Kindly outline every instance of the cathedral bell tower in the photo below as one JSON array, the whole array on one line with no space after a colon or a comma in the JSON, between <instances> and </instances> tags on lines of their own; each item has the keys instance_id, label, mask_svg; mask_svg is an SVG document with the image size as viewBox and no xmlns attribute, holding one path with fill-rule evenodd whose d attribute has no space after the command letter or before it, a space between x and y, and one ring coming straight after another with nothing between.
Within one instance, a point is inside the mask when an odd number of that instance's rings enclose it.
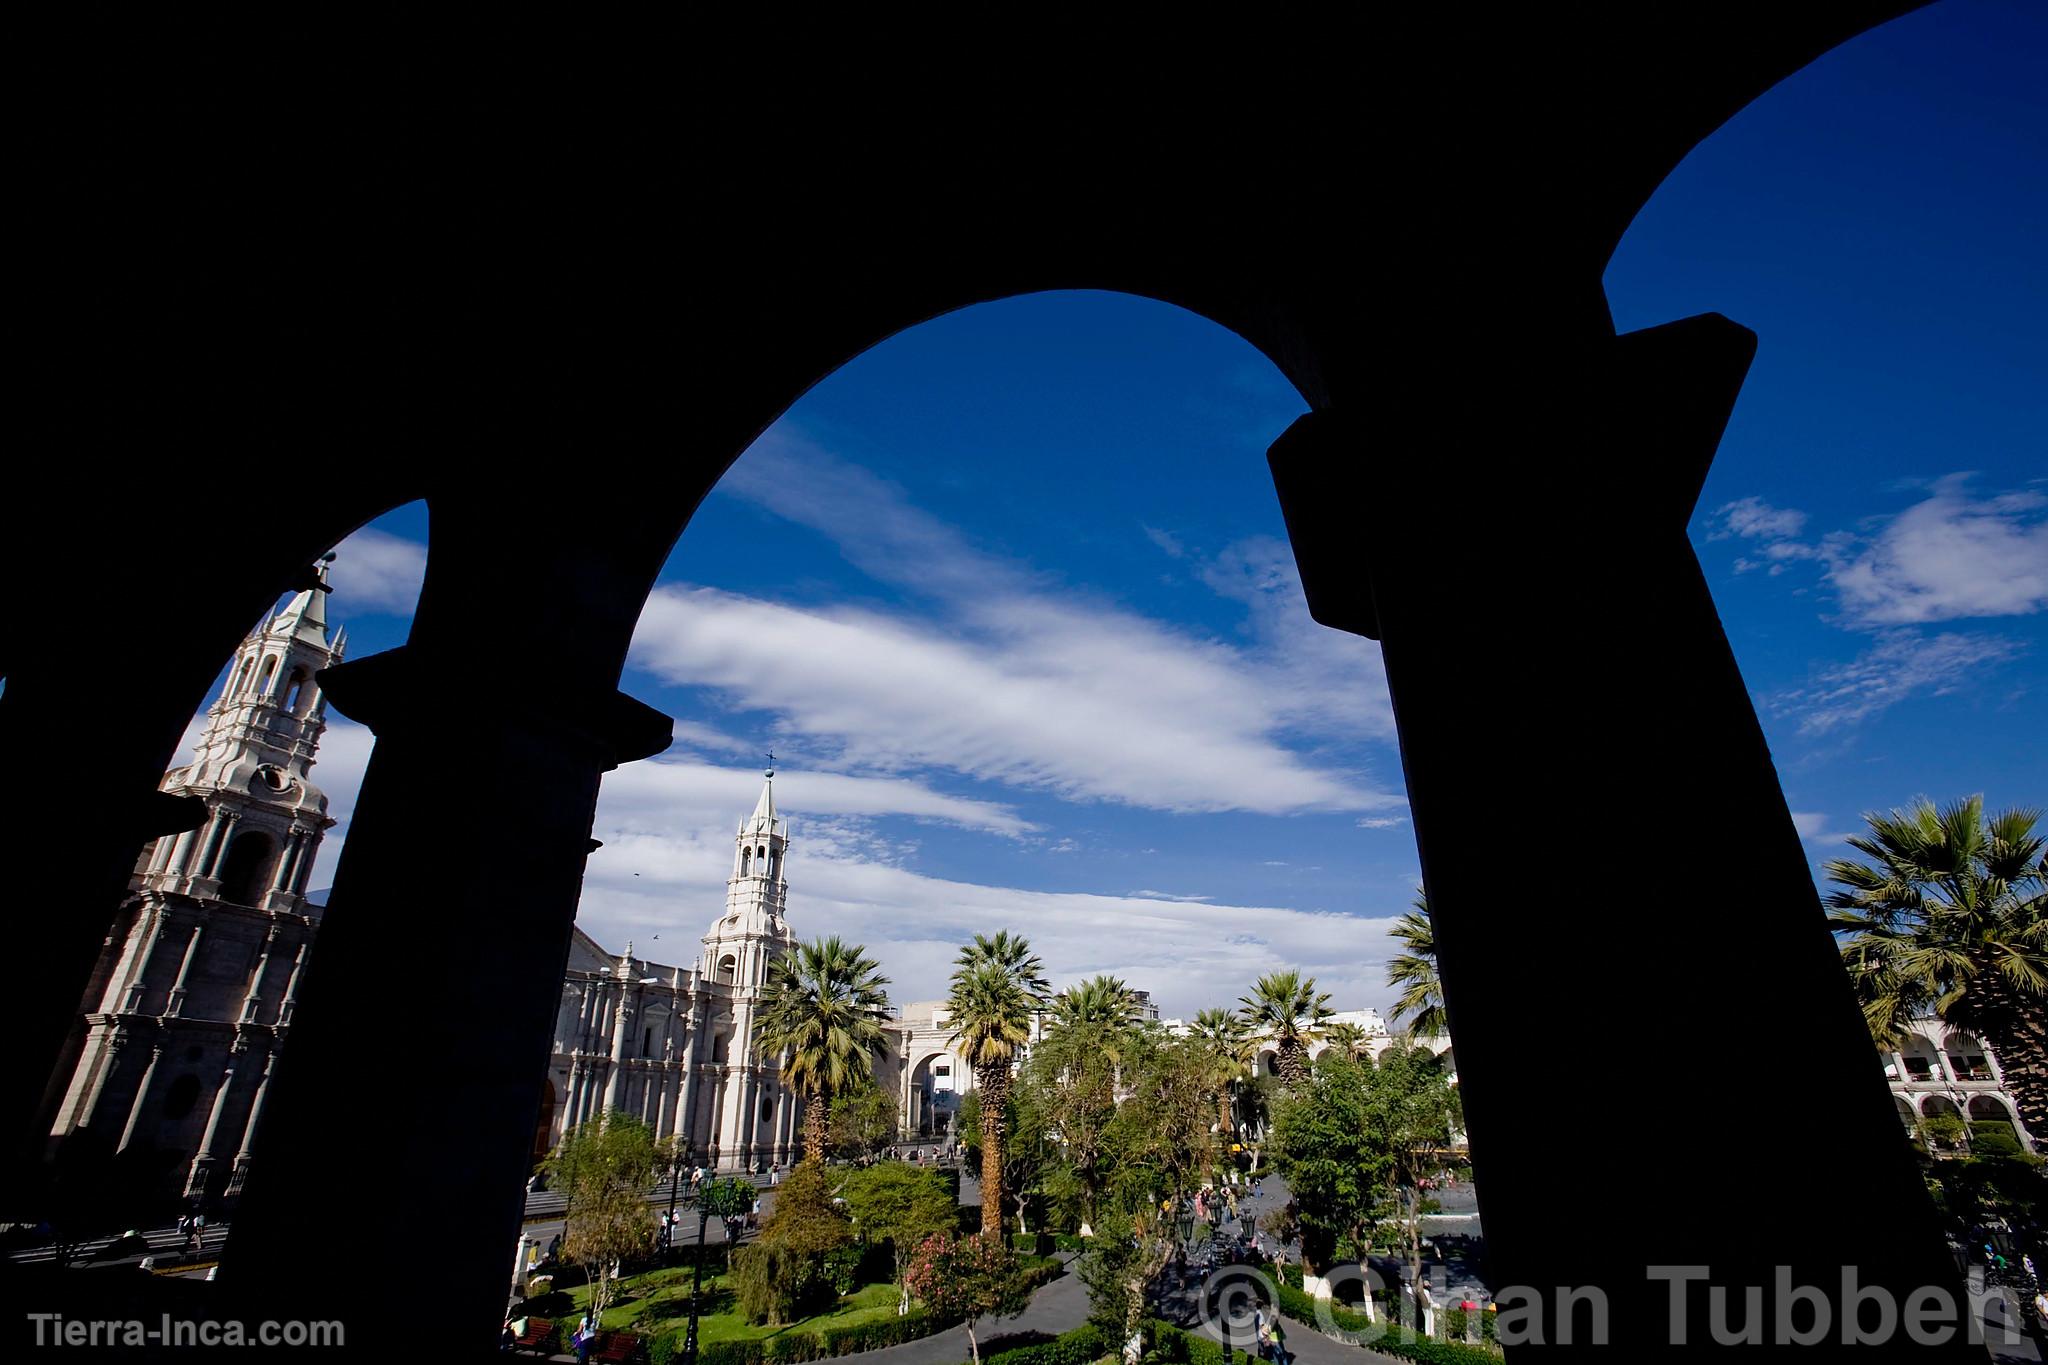
<instances>
[{"instance_id":1,"label":"cathedral bell tower","mask_svg":"<svg viewBox=\"0 0 2048 1365\"><path fill-rule=\"evenodd\" d=\"M272 1069L288 1031L298 984L321 914L305 897L321 837L332 824L326 796L309 776L324 727L324 699L314 674L343 657L346 631L329 636L325 615L329 555L313 570L313 582L255 628L238 647L225 688L209 708L190 763L165 774L162 791L203 800L208 816L199 828L157 839L142 855L88 991L76 1057L51 1133L52 1146L111 1156L116 1186L139 1207L165 1197L198 1202L237 1194L245 1177Z\"/></svg>"},{"instance_id":2,"label":"cathedral bell tower","mask_svg":"<svg viewBox=\"0 0 2048 1365\"><path fill-rule=\"evenodd\" d=\"M239 647L225 689L211 707L191 765L166 774L164 791L204 798L211 816L199 830L161 841L139 868L143 888L269 910L304 911L307 882L322 833L335 822L327 816L327 798L309 777L324 723L324 698L313 674L343 658L347 631L328 637L324 611L328 569L325 560L315 567L316 585L296 594L282 611L257 626Z\"/></svg>"},{"instance_id":3,"label":"cathedral bell tower","mask_svg":"<svg viewBox=\"0 0 2048 1365\"><path fill-rule=\"evenodd\" d=\"M753 814L740 825L724 914L705 937L704 972L710 982L757 990L765 980L769 961L795 942L784 920L787 895L784 861L788 845L786 824L776 816L773 789L774 768L766 769L764 785Z\"/></svg>"},{"instance_id":4,"label":"cathedral bell tower","mask_svg":"<svg viewBox=\"0 0 2048 1365\"><path fill-rule=\"evenodd\" d=\"M788 843L786 825L775 814L772 765L753 814L739 826L725 912L704 937L703 981L723 1007L715 1031L714 1060L722 1070L717 1106L720 1117L714 1155L721 1164L750 1169L777 1144L784 1099L775 1064L758 1059L751 1046L756 1005L771 963L794 948L794 938L784 921L787 893L784 864Z\"/></svg>"}]
</instances>

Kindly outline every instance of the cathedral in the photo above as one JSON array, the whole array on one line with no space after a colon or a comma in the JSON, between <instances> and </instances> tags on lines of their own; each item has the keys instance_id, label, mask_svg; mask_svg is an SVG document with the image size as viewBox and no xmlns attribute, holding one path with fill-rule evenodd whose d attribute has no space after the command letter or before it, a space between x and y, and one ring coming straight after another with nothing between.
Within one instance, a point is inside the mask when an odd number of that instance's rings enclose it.
<instances>
[{"instance_id":1,"label":"cathedral","mask_svg":"<svg viewBox=\"0 0 2048 1365\"><path fill-rule=\"evenodd\" d=\"M749 1046L755 1009L772 962L796 943L786 921L788 829L776 809L771 767L752 814L738 826L724 909L702 938L703 953L691 967L666 966L635 956L631 942L615 959L579 929L573 939L534 1151L537 1160L570 1128L609 1110L624 1110L648 1122L659 1136L680 1135L696 1159L720 1168L758 1169L791 1162L801 1151L801 1105L781 1082L778 1063L758 1057ZM960 1096L971 1086L971 1073L953 1051L942 1005L930 1002L903 1008L873 1060L875 1079L896 1101L900 1125L909 1136L941 1133Z\"/></svg>"},{"instance_id":2,"label":"cathedral","mask_svg":"<svg viewBox=\"0 0 2048 1365\"><path fill-rule=\"evenodd\" d=\"M208 817L197 829L157 839L143 850L83 1001L67 1054L51 1087L50 1156L83 1170L108 1169L125 1199L206 1202L238 1195L252 1161L268 1083L288 1035L296 992L323 913L307 885L329 817L327 797L310 777L326 719L317 671L343 659L347 631L328 631L325 563L316 580L242 640L187 763L165 774L160 790L203 801ZM608 952L578 928L573 936L534 1152L538 1160L568 1127L611 1109L639 1114L662 1135L682 1134L697 1157L728 1168L789 1161L799 1143L799 1108L780 1081L778 1064L751 1051L752 1014L771 962L796 942L786 921L788 828L776 810L771 768L753 813L739 825L724 908L703 938L703 955L687 969ZM930 1002L906 1008L875 1061L876 1079L894 1094L907 1133L939 1132L971 1077L952 1051L942 1007Z\"/></svg>"}]
</instances>

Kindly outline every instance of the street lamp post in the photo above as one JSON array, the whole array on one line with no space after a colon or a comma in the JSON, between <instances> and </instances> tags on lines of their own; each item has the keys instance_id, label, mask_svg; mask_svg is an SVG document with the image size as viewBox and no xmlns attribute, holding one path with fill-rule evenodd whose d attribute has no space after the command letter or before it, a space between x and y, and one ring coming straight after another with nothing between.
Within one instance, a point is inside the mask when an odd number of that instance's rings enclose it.
<instances>
[{"instance_id":1,"label":"street lamp post","mask_svg":"<svg viewBox=\"0 0 2048 1365\"><path fill-rule=\"evenodd\" d=\"M699 1213L699 1230L696 1253L693 1263L692 1288L685 1340L682 1354L685 1365L696 1365L698 1357L698 1331L702 1264L705 1248L705 1235L708 1216L701 1190L697 1198Z\"/></svg>"}]
</instances>

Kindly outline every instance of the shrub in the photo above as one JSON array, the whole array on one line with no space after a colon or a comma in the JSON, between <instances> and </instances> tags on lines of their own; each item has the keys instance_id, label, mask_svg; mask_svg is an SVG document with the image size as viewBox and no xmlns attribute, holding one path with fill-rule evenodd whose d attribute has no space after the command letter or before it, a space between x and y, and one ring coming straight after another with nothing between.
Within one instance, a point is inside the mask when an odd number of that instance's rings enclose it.
<instances>
[{"instance_id":1,"label":"shrub","mask_svg":"<svg viewBox=\"0 0 2048 1365\"><path fill-rule=\"evenodd\" d=\"M1363 1314L1326 1302L1331 1323L1344 1332L1367 1335L1370 1350L1432 1365L1498 1365L1500 1358L1494 1351L1463 1343L1465 1312L1455 1308L1438 1310L1443 1332L1455 1340L1405 1339L1403 1331L1384 1322L1375 1324ZM1283 1283L1277 1286L1281 1314L1310 1327L1317 1323L1317 1302L1297 1287ZM1491 1314L1481 1314L1482 1339L1493 1340L1495 1325Z\"/></svg>"}]
</instances>

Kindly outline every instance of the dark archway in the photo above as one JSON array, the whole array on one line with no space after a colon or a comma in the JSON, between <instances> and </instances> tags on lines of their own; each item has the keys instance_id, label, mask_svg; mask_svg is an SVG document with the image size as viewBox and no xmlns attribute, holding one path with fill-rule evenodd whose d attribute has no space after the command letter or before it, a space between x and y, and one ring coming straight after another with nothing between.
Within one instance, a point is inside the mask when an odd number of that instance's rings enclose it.
<instances>
[{"instance_id":1,"label":"dark archway","mask_svg":"<svg viewBox=\"0 0 2048 1365\"><path fill-rule=\"evenodd\" d=\"M668 130L611 131L618 175L578 148L577 234L480 243L466 186L446 216L410 193L357 195L366 216L298 215L290 232L220 232L239 206L188 167L187 148L218 146L136 92L106 118L125 135L52 278L102 280L94 306L32 320L75 371L47 430L70 451L156 449L169 431L236 459L297 431L346 472L315 516L347 524L425 491L435 511L434 558L409 645L335 669L328 695L380 736L336 892L380 913L333 917L311 966L265 1123L278 1157L253 1172L220 1286L260 1318L330 1318L344 1296L302 1274L303 1218L356 1155L328 1111L332 1084L360 1064L362 1010L386 990L398 927L430 924L467 956L442 985L440 1044L463 1057L461 1071L417 1092L382 1175L409 1194L388 1235L442 1248L443 1317L416 1341L479 1350L498 1326L545 1056L600 773L663 747L666 725L615 691L634 617L689 511L730 461L807 386L883 336L949 309L1034 289L1099 286L1176 302L1240 334L1270 357L1317 410L1271 456L1316 618L1381 639L1394 695L1496 1272L1508 1283L1605 1287L1616 1356L1643 1358L1665 1339L1665 1303L1574 1203L1605 1164L1567 1125L1528 1124L1553 1087L1526 1065L1527 1021L1602 1035L1640 1127L1666 1139L1636 1191L1663 1214L1628 1250L1654 1264L1711 1264L1716 1284L1766 1284L1779 1253L1725 1216L1782 1175L1737 1114L1708 1113L1671 1056L1704 1054L1725 1012L1726 968L1687 948L1681 928L1726 915L1717 888L1681 886L1646 924L1639 893L1665 870L1652 840L1617 842L1599 885L1575 897L1573 943L1548 943L1495 894L1498 867L1547 865L1548 832L1500 827L1499 809L1599 809L1657 789L1665 827L1709 827L1747 851L1744 966L1813 1065L1780 1143L1832 1153L1835 1178L1812 1194L1794 1282L1835 1286L1845 1263L1898 1292L1952 1279L1830 943L1762 735L1682 532L1746 361L1750 337L1713 318L1616 338L1598 272L1633 212L1687 148L1771 82L1904 5L1838 3L1753 11L1429 13L1250 21L1215 32L1104 18L1085 51L1016 33L949 68L873 32L791 65L768 108L737 71L702 71L703 134L685 148L689 202L615 200L678 150ZM137 595L134 563L101 547L150 544L191 475L183 459L112 482L79 459L9 520L1 720L15 770L43 775L52 809L121 809L28 859L21 904L116 904L136 846L168 818L149 795L218 659L332 533L257 547L231 582L166 555ZM127 628L163 651L145 689L126 676L84 696L66 666L75 621L33 590L53 572L134 612ZM21 950L47 970L16 1002L29 1055L54 1056L105 923L29 923ZM493 816L459 826L461 878L420 830L445 830L448 698L462 696L465 774ZM106 761L74 776L74 741L49 716L104 715ZM262 146L238 164L295 165L293 130L237 116ZM479 618L499 632L489 687L476 686ZM1549 661L1504 693L1501 659ZM545 176L518 138L522 186ZM516 627L488 611L521 589Z\"/></svg>"},{"instance_id":2,"label":"dark archway","mask_svg":"<svg viewBox=\"0 0 2048 1365\"><path fill-rule=\"evenodd\" d=\"M266 832L251 830L237 835L229 846L220 871L220 896L232 904L255 906L262 902L274 864L274 841Z\"/></svg>"}]
</instances>

